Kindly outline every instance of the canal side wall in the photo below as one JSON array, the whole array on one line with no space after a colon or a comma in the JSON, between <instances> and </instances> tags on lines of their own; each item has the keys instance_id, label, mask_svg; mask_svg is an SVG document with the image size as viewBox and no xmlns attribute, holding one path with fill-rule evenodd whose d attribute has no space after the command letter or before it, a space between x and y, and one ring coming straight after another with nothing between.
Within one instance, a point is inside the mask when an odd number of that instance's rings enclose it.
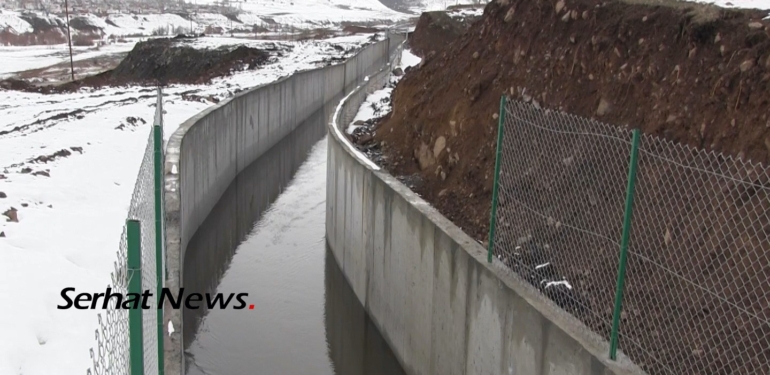
<instances>
[{"instance_id":1,"label":"canal side wall","mask_svg":"<svg viewBox=\"0 0 770 375\"><path fill-rule=\"evenodd\" d=\"M367 77L382 68L389 60L389 55L405 38L401 35L390 35L386 40L369 45L342 64L300 72L272 83L248 90L224 101L194 116L182 124L171 136L166 147L164 200L166 211L166 275L165 286L173 292L176 300L180 287L184 287L185 252L190 240L237 175L306 120L319 116L331 117L338 101ZM164 367L166 375L185 374L183 348L183 310L172 309L168 301L164 307Z\"/></svg>"},{"instance_id":2,"label":"canal side wall","mask_svg":"<svg viewBox=\"0 0 770 375\"><path fill-rule=\"evenodd\" d=\"M545 299L532 287L512 274L499 262L488 263L485 249L399 181L367 160L337 131L350 123L367 94L383 86L391 69L386 68L342 100L329 127L327 182L327 240L338 263L356 295L409 375L437 374L596 375L644 374L622 354L617 362L608 360L609 345L578 321Z\"/></svg>"}]
</instances>

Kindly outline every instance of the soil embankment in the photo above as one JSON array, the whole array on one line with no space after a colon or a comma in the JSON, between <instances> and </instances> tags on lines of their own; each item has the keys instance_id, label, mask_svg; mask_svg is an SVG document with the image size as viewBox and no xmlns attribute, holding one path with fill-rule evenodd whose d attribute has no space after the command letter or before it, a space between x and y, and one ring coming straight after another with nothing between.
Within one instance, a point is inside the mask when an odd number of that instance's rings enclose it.
<instances>
[{"instance_id":1,"label":"soil embankment","mask_svg":"<svg viewBox=\"0 0 770 375\"><path fill-rule=\"evenodd\" d=\"M481 241L487 241L500 96L504 94L514 99L624 127L635 128L668 140L769 165L770 159L770 37L766 11L734 10L666 0L497 0L487 6L483 18L450 43L423 42L435 28L417 27L413 39L424 59L419 66L408 70L393 93L393 111L376 126L373 144L383 154L381 164L469 234ZM687 181L684 187L661 180L647 182L654 193L645 209L646 227L633 240L646 245L643 250L670 269L667 274L655 267L630 266L626 291L629 296L622 328L621 349L650 374L767 374L767 361L770 356L770 329L763 318L769 316L768 292L760 286L767 281L768 200L762 195L716 179ZM614 251L601 252L531 224L501 231L552 233L549 249L580 248L586 258L556 265L560 257L546 258L557 273L570 281L585 310L572 313L606 338L615 285L598 280L617 271ZM601 176L610 167L580 154L573 162L592 168L577 175L554 173L537 182L537 188L554 192L557 201L574 202L585 200L584 191L564 190L577 177ZM672 172L664 164L654 172L662 177ZM518 175L507 177L515 185L524 179ZM770 187L770 181L759 179L756 184ZM596 181L589 181L597 191L603 191ZM554 149L554 154L562 155L570 150ZM681 280L695 281L697 288ZM585 215L578 209L572 215Z\"/></svg>"},{"instance_id":2,"label":"soil embankment","mask_svg":"<svg viewBox=\"0 0 770 375\"><path fill-rule=\"evenodd\" d=\"M385 142L386 167L397 176L420 176L414 189L477 239L486 239L491 192L498 107L501 94L604 122L641 128L645 133L658 135L670 140L768 163L770 152L770 123L767 112L770 95L770 42L766 12L724 9L690 4L662 5L664 1L649 1L657 5L591 0L553 1L502 1L491 2L482 18L454 42L446 46L436 43L422 44L424 61L418 69L410 69L394 92L394 111L377 129L376 142ZM445 151L421 165L418 155L433 151L440 136L445 140ZM432 28L417 28L412 43L433 37L418 35ZM433 44L435 55L423 49Z\"/></svg>"}]
</instances>

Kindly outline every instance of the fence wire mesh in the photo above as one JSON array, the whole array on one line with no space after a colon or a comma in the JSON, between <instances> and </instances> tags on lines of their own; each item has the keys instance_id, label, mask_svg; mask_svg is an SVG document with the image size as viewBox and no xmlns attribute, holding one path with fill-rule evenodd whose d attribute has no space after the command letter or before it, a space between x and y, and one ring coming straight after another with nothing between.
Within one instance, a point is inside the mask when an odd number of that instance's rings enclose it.
<instances>
[{"instance_id":1,"label":"fence wire mesh","mask_svg":"<svg viewBox=\"0 0 770 375\"><path fill-rule=\"evenodd\" d=\"M629 251L623 314L619 336L621 348L652 374L770 374L770 194L770 169L757 164L672 143L656 137L643 137L640 143L633 223Z\"/></svg>"},{"instance_id":2,"label":"fence wire mesh","mask_svg":"<svg viewBox=\"0 0 770 375\"><path fill-rule=\"evenodd\" d=\"M98 327L95 333L95 347L89 351L93 363L92 368L87 371L87 375L129 375L129 353L128 310L120 309L117 305L117 300L113 298L109 300L108 306L103 313L98 315ZM127 255L126 230L124 226L116 256L117 260L114 264L114 269L111 275L111 282L109 286L113 293L127 294L127 267L126 263Z\"/></svg>"},{"instance_id":3,"label":"fence wire mesh","mask_svg":"<svg viewBox=\"0 0 770 375\"><path fill-rule=\"evenodd\" d=\"M620 350L650 374L770 374L770 256L770 168L672 143L652 136L641 136L627 266L619 332ZM493 255L540 292L543 299L584 324L591 333L610 340L632 140L632 131L519 102L507 100L504 109L495 231L491 249Z\"/></svg>"},{"instance_id":4,"label":"fence wire mesh","mask_svg":"<svg viewBox=\"0 0 770 375\"><path fill-rule=\"evenodd\" d=\"M151 129L136 182L134 188L128 214L128 219L139 220L141 230L141 265L142 291L149 290L152 295L146 300L151 309L142 309L142 319L144 375L158 374L158 342L157 309L156 245L155 210L154 135ZM87 371L88 374L101 375L131 374L129 358L131 349L129 343L129 317L128 310L117 307L117 298L111 298L107 310L98 317L99 326L96 332L96 348L91 350L93 367ZM124 226L114 271L111 276L111 286L113 293L120 293L125 299L128 283L126 227Z\"/></svg>"}]
</instances>

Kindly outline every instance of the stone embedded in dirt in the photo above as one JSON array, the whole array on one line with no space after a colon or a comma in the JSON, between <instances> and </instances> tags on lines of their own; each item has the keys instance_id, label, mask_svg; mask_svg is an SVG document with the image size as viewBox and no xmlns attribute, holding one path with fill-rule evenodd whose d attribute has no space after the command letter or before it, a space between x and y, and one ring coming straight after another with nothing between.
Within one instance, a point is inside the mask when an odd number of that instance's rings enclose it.
<instances>
[{"instance_id":1,"label":"stone embedded in dirt","mask_svg":"<svg viewBox=\"0 0 770 375\"><path fill-rule=\"evenodd\" d=\"M421 170L425 170L431 166L435 164L435 159L429 148L425 143L421 143L419 149L415 150L414 153L415 158L417 159Z\"/></svg>"},{"instance_id":2,"label":"stone embedded in dirt","mask_svg":"<svg viewBox=\"0 0 770 375\"><path fill-rule=\"evenodd\" d=\"M7 198L7 197L6 193L2 192L0 192L0 198Z\"/></svg>"},{"instance_id":3,"label":"stone embedded in dirt","mask_svg":"<svg viewBox=\"0 0 770 375\"><path fill-rule=\"evenodd\" d=\"M493 113L492 117L495 121L496 120L499 118L499 115L496 113Z\"/></svg>"},{"instance_id":4,"label":"stone embedded in dirt","mask_svg":"<svg viewBox=\"0 0 770 375\"><path fill-rule=\"evenodd\" d=\"M404 72L402 68L397 68L392 71L392 73L393 75L399 77L397 76L401 76L405 73Z\"/></svg>"},{"instance_id":5,"label":"stone embedded in dirt","mask_svg":"<svg viewBox=\"0 0 770 375\"><path fill-rule=\"evenodd\" d=\"M354 126L362 126L366 125L366 122L363 120L358 120L353 123Z\"/></svg>"},{"instance_id":6,"label":"stone embedded in dirt","mask_svg":"<svg viewBox=\"0 0 770 375\"><path fill-rule=\"evenodd\" d=\"M370 134L362 134L356 141L356 143L359 145L365 145L365 144L370 142L373 138L374 137Z\"/></svg>"},{"instance_id":7,"label":"stone embedded in dirt","mask_svg":"<svg viewBox=\"0 0 770 375\"><path fill-rule=\"evenodd\" d=\"M611 107L609 102L603 98L602 98L597 108L596 113L597 116L603 116L610 112L610 107Z\"/></svg>"},{"instance_id":8,"label":"stone embedded in dirt","mask_svg":"<svg viewBox=\"0 0 770 375\"><path fill-rule=\"evenodd\" d=\"M763 24L760 22L750 22L748 25L749 28L752 29L759 29L763 28Z\"/></svg>"},{"instance_id":9,"label":"stone embedded in dirt","mask_svg":"<svg viewBox=\"0 0 770 375\"><path fill-rule=\"evenodd\" d=\"M755 63L753 59L743 61L740 65L740 70L741 72L745 72L749 70L754 67Z\"/></svg>"},{"instance_id":10,"label":"stone embedded in dirt","mask_svg":"<svg viewBox=\"0 0 770 375\"><path fill-rule=\"evenodd\" d=\"M473 59L478 59L480 55L478 51L476 52L474 52L473 55L472 54Z\"/></svg>"},{"instance_id":11,"label":"stone embedded in dirt","mask_svg":"<svg viewBox=\"0 0 770 375\"><path fill-rule=\"evenodd\" d=\"M513 18L515 13L515 7L514 9L513 7L509 9L504 18L504 22L508 23L509 22L514 19Z\"/></svg>"},{"instance_id":12,"label":"stone embedded in dirt","mask_svg":"<svg viewBox=\"0 0 770 375\"><path fill-rule=\"evenodd\" d=\"M555 4L555 8L554 9L557 14L561 12L561 10L563 10L565 6L566 5L564 0L560 0Z\"/></svg>"},{"instance_id":13,"label":"stone embedded in dirt","mask_svg":"<svg viewBox=\"0 0 770 375\"><path fill-rule=\"evenodd\" d=\"M18 212L15 208L11 207L11 208L2 214L8 218L6 221L15 222L19 222L17 212Z\"/></svg>"},{"instance_id":14,"label":"stone embedded in dirt","mask_svg":"<svg viewBox=\"0 0 770 375\"><path fill-rule=\"evenodd\" d=\"M497 3L502 6L508 6L509 4L509 0L497 0Z\"/></svg>"},{"instance_id":15,"label":"stone embedded in dirt","mask_svg":"<svg viewBox=\"0 0 770 375\"><path fill-rule=\"evenodd\" d=\"M434 158L438 159L441 153L444 149L446 145L446 140L444 136L439 136L436 141L434 145L433 152Z\"/></svg>"},{"instance_id":16,"label":"stone embedded in dirt","mask_svg":"<svg viewBox=\"0 0 770 375\"><path fill-rule=\"evenodd\" d=\"M446 195L448 191L448 189L444 189L442 190L438 193L438 197L442 197Z\"/></svg>"}]
</instances>

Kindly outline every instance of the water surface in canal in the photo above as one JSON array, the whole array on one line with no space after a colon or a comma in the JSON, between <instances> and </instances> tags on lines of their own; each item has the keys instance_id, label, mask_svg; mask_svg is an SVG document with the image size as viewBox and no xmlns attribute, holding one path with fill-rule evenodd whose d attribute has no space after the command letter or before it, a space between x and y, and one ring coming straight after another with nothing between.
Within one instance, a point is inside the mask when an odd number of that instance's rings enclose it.
<instances>
[{"instance_id":1,"label":"water surface in canal","mask_svg":"<svg viewBox=\"0 0 770 375\"><path fill-rule=\"evenodd\" d=\"M238 176L191 241L186 254L184 280L186 292L248 293L247 303L256 305L253 310L244 309L186 310L184 314L187 375L289 374L404 374L395 357L360 305L326 245L325 232L326 140L323 136L323 126L306 125L299 128Z\"/></svg>"}]
</instances>

